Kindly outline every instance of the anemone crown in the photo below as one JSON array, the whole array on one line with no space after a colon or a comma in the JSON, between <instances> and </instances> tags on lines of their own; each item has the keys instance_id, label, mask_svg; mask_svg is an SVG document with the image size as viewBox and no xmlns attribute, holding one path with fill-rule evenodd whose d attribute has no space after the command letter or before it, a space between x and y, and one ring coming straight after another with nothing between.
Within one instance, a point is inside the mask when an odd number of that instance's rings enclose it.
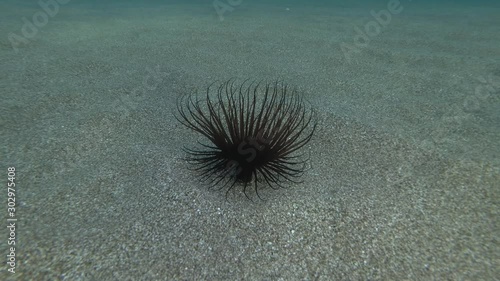
<instances>
[{"instance_id":1,"label":"anemone crown","mask_svg":"<svg viewBox=\"0 0 500 281\"><path fill-rule=\"evenodd\" d=\"M187 159L200 174L203 181L209 181L211 187L228 188L225 196L238 183L243 183L243 192L247 196L247 188L253 181L255 191L258 197L258 183L265 182L272 188L281 187L285 181L300 182L296 179L303 174L307 160L296 152L310 141L317 126L317 120L313 109L296 90L279 81L268 83L243 81L239 83L232 79L221 83L212 83L203 94L193 93L184 94L178 99L176 119L186 127L202 135L207 142L199 144L199 148L184 148L188 155Z\"/></svg>"}]
</instances>

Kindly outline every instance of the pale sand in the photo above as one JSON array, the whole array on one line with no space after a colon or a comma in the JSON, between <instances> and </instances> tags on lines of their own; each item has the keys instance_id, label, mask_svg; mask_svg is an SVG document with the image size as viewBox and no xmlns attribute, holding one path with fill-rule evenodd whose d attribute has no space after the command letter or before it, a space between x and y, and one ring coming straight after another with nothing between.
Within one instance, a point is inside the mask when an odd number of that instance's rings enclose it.
<instances>
[{"instance_id":1,"label":"pale sand","mask_svg":"<svg viewBox=\"0 0 500 281\"><path fill-rule=\"evenodd\" d=\"M0 87L2 95L2 170L11 165L17 168L18 230L18 273L0 272L0 279L37 280L260 280L496 280L500 276L499 217L500 183L500 63L499 8L438 7L438 12L409 4L348 63L340 49L341 42L352 43L355 28L371 20L369 10L384 8L374 4L334 9L278 6L270 8L243 4L220 22L211 5L112 10L111 16L68 4L39 33L36 39L13 52L6 34L20 31L22 16L30 17L37 9L29 8L9 10L7 4L0 7L6 15L0 27ZM195 145L196 135L179 125L172 116L176 96L185 89L205 87L210 81L232 77L259 79L280 78L300 88L318 111L319 129L309 147L312 168L303 176L304 182L278 191L265 189L260 193L265 200L248 201L240 192L232 193L226 202L224 192L208 191L182 161L182 145ZM0 244L2 256L8 252L4 239ZM494 91L475 90L488 84Z\"/></svg>"}]
</instances>

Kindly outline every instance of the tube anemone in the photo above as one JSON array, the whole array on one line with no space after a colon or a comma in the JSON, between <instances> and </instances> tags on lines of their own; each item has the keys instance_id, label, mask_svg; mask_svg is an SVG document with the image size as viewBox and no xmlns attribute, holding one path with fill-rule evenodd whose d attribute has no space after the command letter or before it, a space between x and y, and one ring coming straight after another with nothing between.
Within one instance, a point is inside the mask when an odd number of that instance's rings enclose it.
<instances>
[{"instance_id":1,"label":"tube anemone","mask_svg":"<svg viewBox=\"0 0 500 281\"><path fill-rule=\"evenodd\" d=\"M243 184L243 193L247 196L247 187L253 184L257 197L260 183L266 183L273 188L282 187L285 181L298 182L298 178L303 174L307 160L298 151L311 140L317 125L317 120L313 109L296 90L279 81L268 83L244 82L238 83L233 79L218 84L212 83L203 94L193 93L182 95L177 104L178 115L176 115L177 120L188 128L202 135L206 141L200 142L197 148L184 148L188 155L187 160L193 164L193 169L199 172L203 181L208 181L211 187L227 188L226 195L238 183Z\"/></svg>"}]
</instances>

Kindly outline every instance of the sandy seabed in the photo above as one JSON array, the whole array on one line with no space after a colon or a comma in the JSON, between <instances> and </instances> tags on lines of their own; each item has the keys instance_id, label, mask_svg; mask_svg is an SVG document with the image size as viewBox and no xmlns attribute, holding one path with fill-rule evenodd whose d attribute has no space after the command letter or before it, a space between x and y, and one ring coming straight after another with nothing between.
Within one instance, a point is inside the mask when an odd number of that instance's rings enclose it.
<instances>
[{"instance_id":1,"label":"sandy seabed","mask_svg":"<svg viewBox=\"0 0 500 281\"><path fill-rule=\"evenodd\" d=\"M497 280L500 275L500 145L500 6L433 5L402 2L402 10L374 28L371 12L388 8L374 3L324 6L260 5L245 2L223 15L223 22L209 1L196 5L84 5L68 2L29 38L23 37L23 25L42 9L38 6L7 1L0 5L0 90L2 94L0 128L2 171L16 167L16 274L9 273L4 261L0 280ZM197 136L180 125L173 116L177 95L232 77L243 79L281 79L300 89L318 112L319 127L305 151L311 156L310 167L300 183L281 190L263 189L259 194L266 200L248 200L236 189L226 200L224 191L207 190L183 160L182 146L196 144ZM5 258L11 246L2 238L0 251ZM7 191L1 193L2 202L6 202ZM3 238L10 235L4 226Z\"/></svg>"}]
</instances>

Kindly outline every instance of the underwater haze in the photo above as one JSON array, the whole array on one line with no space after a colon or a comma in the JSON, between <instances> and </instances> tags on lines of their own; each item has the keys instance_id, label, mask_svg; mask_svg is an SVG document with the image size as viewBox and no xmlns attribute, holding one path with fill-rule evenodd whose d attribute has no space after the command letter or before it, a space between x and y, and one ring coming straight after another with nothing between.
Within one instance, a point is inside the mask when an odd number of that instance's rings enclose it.
<instances>
[{"instance_id":1,"label":"underwater haze","mask_svg":"<svg viewBox=\"0 0 500 281\"><path fill-rule=\"evenodd\" d=\"M500 1L433 1L405 0L357 1L277 1L229 0L153 1L0 0L0 166L4 188L0 195L4 220L0 250L3 259L0 280L497 280L500 275L500 8ZM204 139L184 126L176 119L180 96L204 93L211 84L231 79L235 81L282 81L299 92L313 109L318 123L311 141L300 150L309 161L299 182L286 182L286 188L274 189L263 183L258 195L251 189L247 198L240 183L226 194L226 188L210 188L186 160L186 150Z\"/></svg>"}]
</instances>

